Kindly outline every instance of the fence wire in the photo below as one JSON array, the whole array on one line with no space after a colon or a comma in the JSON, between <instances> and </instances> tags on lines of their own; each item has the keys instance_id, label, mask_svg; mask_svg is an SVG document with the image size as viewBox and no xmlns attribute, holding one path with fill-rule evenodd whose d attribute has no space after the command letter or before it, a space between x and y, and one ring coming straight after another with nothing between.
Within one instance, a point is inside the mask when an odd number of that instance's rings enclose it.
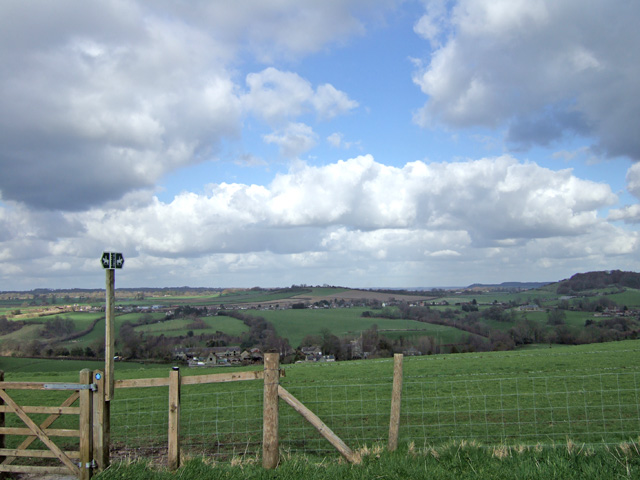
<instances>
[{"instance_id":1,"label":"fence wire","mask_svg":"<svg viewBox=\"0 0 640 480\"><path fill-rule=\"evenodd\" d=\"M616 444L640 438L640 372L581 375L469 379L452 379L404 378L400 432L400 444L411 442L435 446L461 440L476 441L485 445L556 445L568 441L590 445ZM258 381L220 384L183 386L181 394L181 450L188 455L200 455L228 458L239 455L260 456L262 440L262 383ZM355 379L353 383L336 385L332 384L297 385L288 379L283 384L287 390L314 412L344 441L353 448L387 442L391 401L392 378L373 379L377 384ZM168 405L167 388L119 390L112 406L112 443L116 452L123 447L128 457L166 453ZM285 451L324 454L334 451L312 426L284 402L280 402L280 446Z\"/></svg>"},{"instance_id":2,"label":"fence wire","mask_svg":"<svg viewBox=\"0 0 640 480\"><path fill-rule=\"evenodd\" d=\"M632 439L637 440L640 433L639 385L640 373L614 373L578 376L559 376L519 378L489 378L481 380L432 381L405 382L401 430L404 437L424 443L437 444L454 440L471 439L490 445L502 444L551 445L571 441L590 445L603 444L615 444Z\"/></svg>"}]
</instances>

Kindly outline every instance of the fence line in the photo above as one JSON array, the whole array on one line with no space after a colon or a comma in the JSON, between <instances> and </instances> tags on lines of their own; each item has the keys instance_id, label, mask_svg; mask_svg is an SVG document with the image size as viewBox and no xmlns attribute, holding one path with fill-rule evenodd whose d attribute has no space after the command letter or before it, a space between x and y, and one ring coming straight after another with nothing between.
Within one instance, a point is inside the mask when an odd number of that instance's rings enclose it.
<instances>
[{"instance_id":1,"label":"fence line","mask_svg":"<svg viewBox=\"0 0 640 480\"><path fill-rule=\"evenodd\" d=\"M400 445L412 441L419 444L438 445L461 440L474 440L488 446L508 444L550 446L571 441L592 446L618 443L637 439L640 434L640 371L561 376L441 378L405 377L402 392L402 406L399 431ZM261 450L263 394L262 384L237 384L193 385L183 386L181 396L181 448L186 455L203 455L225 458L237 455L259 456ZM388 439L392 384L391 379L377 377L371 382L340 384L321 383L296 385L296 380L287 379L283 383L288 391L319 416L331 430L353 448L376 443L386 444ZM125 398L120 394L112 406L112 443L131 447L129 454L158 454L167 443L167 400L166 387L145 389L139 398ZM280 403L280 447L285 451L323 454L332 454L336 451L306 422L292 408Z\"/></svg>"}]
</instances>

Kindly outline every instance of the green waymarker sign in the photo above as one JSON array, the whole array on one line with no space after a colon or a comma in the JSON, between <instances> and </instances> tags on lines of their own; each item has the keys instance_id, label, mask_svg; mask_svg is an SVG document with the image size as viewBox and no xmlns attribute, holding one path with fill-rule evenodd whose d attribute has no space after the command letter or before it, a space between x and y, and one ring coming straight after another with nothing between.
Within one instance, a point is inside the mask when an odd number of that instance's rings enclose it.
<instances>
[{"instance_id":1,"label":"green waymarker sign","mask_svg":"<svg viewBox=\"0 0 640 480\"><path fill-rule=\"evenodd\" d=\"M122 253L110 252L104 252L101 258L101 262L104 269L119 269L123 267L124 263L124 258Z\"/></svg>"}]
</instances>

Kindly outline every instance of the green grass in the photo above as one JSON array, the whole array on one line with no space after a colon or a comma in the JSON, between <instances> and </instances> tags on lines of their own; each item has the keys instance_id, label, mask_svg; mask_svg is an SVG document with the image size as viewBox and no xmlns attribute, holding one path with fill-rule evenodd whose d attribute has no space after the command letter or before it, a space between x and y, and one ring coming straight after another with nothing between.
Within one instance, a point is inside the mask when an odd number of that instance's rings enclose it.
<instances>
[{"instance_id":1,"label":"green grass","mask_svg":"<svg viewBox=\"0 0 640 480\"><path fill-rule=\"evenodd\" d=\"M412 443L420 448L427 445L446 452L447 445L474 442L494 449L505 448L516 458L515 449L520 446L532 453L538 447L566 446L568 438L583 451L612 451L621 442L637 441L640 430L638 403L640 396L640 340L582 346L529 349L518 352L498 352L412 357L404 359L404 380L400 443L406 448ZM392 358L363 361L286 365L281 384L313 411L353 449L387 442L393 364ZM262 383L257 381L186 386L182 388L181 420L183 453L194 456L205 453L208 458L228 459L235 455L254 456L260 452L262 397ZM129 455L152 455L167 448L167 387L132 389L117 389L111 407L113 444L119 448L126 448ZM338 456L326 442L288 406L280 405L281 447L285 453L326 456L333 460ZM1 359L7 380L77 381L79 368L102 368L99 362L48 361L29 364L23 359ZM133 364L116 363L116 378L169 377L170 365L144 367ZM38 405L43 392L15 391L23 404ZM234 368L182 369L182 375L238 371ZM16 419L8 415L7 426L17 425ZM371 478L368 470L359 470L361 478ZM62 401L45 392L54 403ZM242 370L260 370L259 365Z\"/></svg>"},{"instance_id":2,"label":"green grass","mask_svg":"<svg viewBox=\"0 0 640 480\"><path fill-rule=\"evenodd\" d=\"M451 327L436 325L409 320L374 318L362 317L362 313L369 309L363 308L349 308L345 309L294 309L251 312L250 315L262 316L273 324L280 335L289 339L289 343L293 346L298 346L306 335L319 335L323 329L329 329L331 333L339 337L346 336L357 336L363 331L371 328L374 324L378 326L378 330L382 335L397 336L402 335L407 336L426 335L435 337L443 343L457 343L462 337L466 337L468 333Z\"/></svg>"},{"instance_id":3,"label":"green grass","mask_svg":"<svg viewBox=\"0 0 640 480\"><path fill-rule=\"evenodd\" d=\"M16 340L22 342L27 342L31 340L39 338L41 330L43 329L42 323L32 323L24 326L18 330L5 335L0 336L0 341L12 340Z\"/></svg>"},{"instance_id":4,"label":"green grass","mask_svg":"<svg viewBox=\"0 0 640 480\"><path fill-rule=\"evenodd\" d=\"M405 447L391 453L376 445L361 451L362 462L359 466L321 457L282 454L278 467L274 470L263 470L259 457L228 463L213 462L208 458L196 458L187 460L181 468L174 472L159 468L150 461L132 463L116 463L94 478L98 480L167 480L176 478L198 480L214 478L235 479L305 479L310 480L331 478L344 480L383 479L411 479L452 480L501 478L546 480L552 478L569 480L600 479L632 479L640 476L640 454L637 443L624 444L610 449L584 449L570 444L552 449L531 449L487 448L466 443L458 443L439 448L425 447Z\"/></svg>"},{"instance_id":5,"label":"green grass","mask_svg":"<svg viewBox=\"0 0 640 480\"><path fill-rule=\"evenodd\" d=\"M640 290L636 289L627 288L624 292L610 295L606 296L621 306L626 306L629 308L636 308L640 307Z\"/></svg>"},{"instance_id":6,"label":"green grass","mask_svg":"<svg viewBox=\"0 0 640 480\"><path fill-rule=\"evenodd\" d=\"M315 297L330 297L345 292L350 290L346 288L323 287L313 287L309 295Z\"/></svg>"},{"instance_id":7,"label":"green grass","mask_svg":"<svg viewBox=\"0 0 640 480\"><path fill-rule=\"evenodd\" d=\"M193 319L182 318L146 325L136 327L134 330L154 335L164 334L167 337L186 336L190 330L195 334L213 334L217 331L223 332L229 335L238 336L250 329L241 321L232 317L222 316L215 316L211 317L203 317L201 318L209 328L203 329L194 329L188 326L193 323Z\"/></svg>"}]
</instances>

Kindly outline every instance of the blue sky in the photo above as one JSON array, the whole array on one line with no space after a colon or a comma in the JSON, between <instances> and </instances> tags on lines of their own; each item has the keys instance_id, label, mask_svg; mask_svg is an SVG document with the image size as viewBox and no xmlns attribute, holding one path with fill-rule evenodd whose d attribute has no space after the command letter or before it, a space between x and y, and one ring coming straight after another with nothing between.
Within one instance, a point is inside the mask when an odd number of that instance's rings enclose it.
<instances>
[{"instance_id":1,"label":"blue sky","mask_svg":"<svg viewBox=\"0 0 640 480\"><path fill-rule=\"evenodd\" d=\"M110 0L97 5L74 0L21 2L11 0L0 4L0 290L103 286L99 261L102 251L122 251L127 262L117 281L122 286L286 286L294 283L343 285L353 287L434 287L482 282L559 280L578 272L606 269L639 270L640 176L638 57L640 7L633 2L582 1L518 0L378 0L243 2L196 0L189 2Z\"/></svg>"}]
</instances>

